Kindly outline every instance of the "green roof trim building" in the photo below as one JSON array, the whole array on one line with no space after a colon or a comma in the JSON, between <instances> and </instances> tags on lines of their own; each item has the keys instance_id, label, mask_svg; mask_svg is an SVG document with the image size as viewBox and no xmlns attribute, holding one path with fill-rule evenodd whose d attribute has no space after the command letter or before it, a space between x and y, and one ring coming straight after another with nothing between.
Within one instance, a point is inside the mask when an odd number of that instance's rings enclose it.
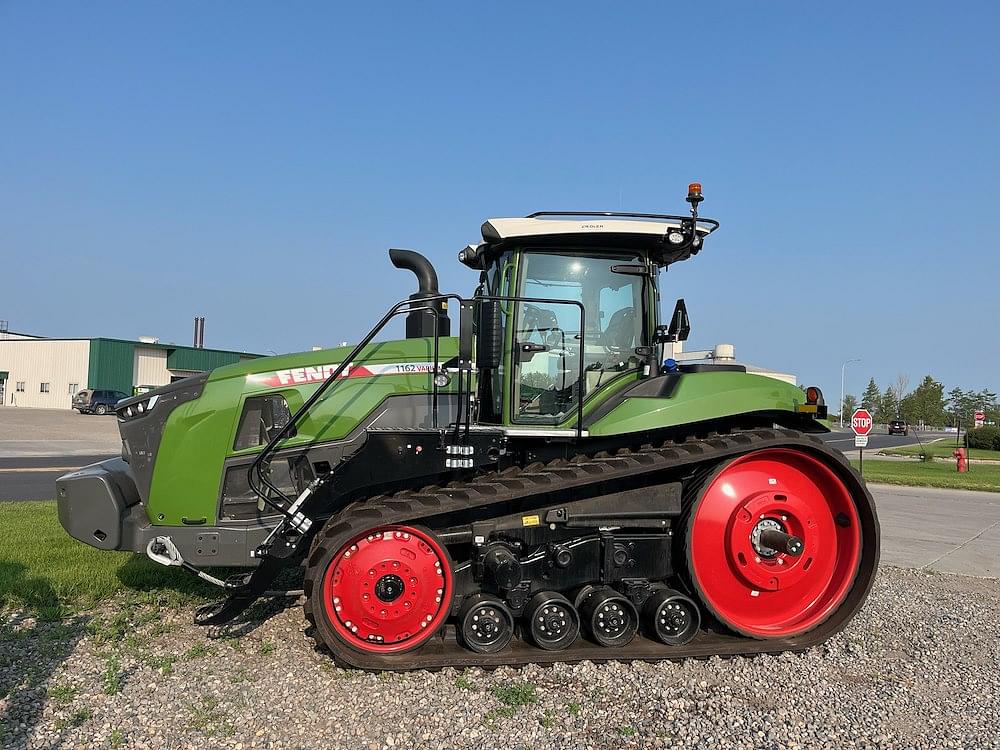
<instances>
[{"instance_id":1,"label":"green roof trim building","mask_svg":"<svg viewBox=\"0 0 1000 750\"><path fill-rule=\"evenodd\" d=\"M253 353L179 345L146 338L137 341L104 337L86 338L22 337L0 339L0 395L4 405L43 408L71 408L72 395L82 389L108 390L131 394L168 384L181 378L261 356Z\"/></svg>"},{"instance_id":2,"label":"green roof trim building","mask_svg":"<svg viewBox=\"0 0 1000 750\"><path fill-rule=\"evenodd\" d=\"M88 387L112 389L130 393L137 387L164 385L160 382L146 382L162 380L162 373L157 373L157 369L166 369L172 379L207 371L223 366L254 358L259 355L249 353L160 343L152 343L103 338L90 339L90 353L88 375Z\"/></svg>"}]
</instances>

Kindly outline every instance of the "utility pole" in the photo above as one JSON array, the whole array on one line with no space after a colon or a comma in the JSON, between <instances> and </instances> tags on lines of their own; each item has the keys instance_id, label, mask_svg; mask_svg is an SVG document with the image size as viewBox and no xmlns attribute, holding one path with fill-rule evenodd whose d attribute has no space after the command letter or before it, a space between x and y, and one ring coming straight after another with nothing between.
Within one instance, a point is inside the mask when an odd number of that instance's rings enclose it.
<instances>
[{"instance_id":1,"label":"utility pole","mask_svg":"<svg viewBox=\"0 0 1000 750\"><path fill-rule=\"evenodd\" d=\"M844 407L843 409L845 394L845 380L846 366L851 363L857 362L861 362L861 358L853 358L844 362L842 366L841 395L839 410L840 414L840 427L844 428Z\"/></svg>"}]
</instances>

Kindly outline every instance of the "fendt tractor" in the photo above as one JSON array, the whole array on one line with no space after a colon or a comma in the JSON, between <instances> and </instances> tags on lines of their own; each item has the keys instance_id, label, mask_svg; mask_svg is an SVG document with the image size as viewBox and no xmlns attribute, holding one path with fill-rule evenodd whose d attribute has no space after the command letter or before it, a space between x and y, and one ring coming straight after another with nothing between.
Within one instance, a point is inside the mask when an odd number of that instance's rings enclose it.
<instances>
[{"instance_id":1,"label":"fendt tractor","mask_svg":"<svg viewBox=\"0 0 1000 750\"><path fill-rule=\"evenodd\" d=\"M416 251L389 250L392 265L413 272L420 288L393 306L357 346L248 360L194 376L116 404L123 455L63 476L56 482L60 522L73 537L100 549L142 551L155 562L182 567L222 587L225 596L198 609L194 619L204 625L230 623L262 596L305 594L305 614L315 639L343 665L375 670L621 659L654 660L806 649L843 629L867 598L877 566L880 533L871 495L845 459L810 433L827 432L822 392L754 374L732 361L686 361L677 351L691 329L685 303L679 299L670 320L660 324L660 271L697 254L719 222L698 216L701 186L689 186L690 216L601 212L539 212L524 218L491 219L482 225L482 242L462 249L457 259L481 275L472 297L440 293L433 265ZM406 339L375 341L387 325L402 317ZM275 590L276 583L296 576L303 569L300 591ZM209 571L237 567L223 581Z\"/></svg>"}]
</instances>

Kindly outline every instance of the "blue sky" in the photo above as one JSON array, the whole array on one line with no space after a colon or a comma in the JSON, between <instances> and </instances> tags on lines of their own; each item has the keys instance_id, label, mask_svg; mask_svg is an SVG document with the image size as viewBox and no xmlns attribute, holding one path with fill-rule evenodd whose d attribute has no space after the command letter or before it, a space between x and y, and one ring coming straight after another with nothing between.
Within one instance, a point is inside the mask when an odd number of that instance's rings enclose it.
<instances>
[{"instance_id":1,"label":"blue sky","mask_svg":"<svg viewBox=\"0 0 1000 750\"><path fill-rule=\"evenodd\" d=\"M454 260L485 218L548 209L683 211L686 183L697 178L706 186L703 214L720 218L723 227L698 257L667 272L665 295L686 297L694 328L691 346L734 342L738 356L821 385L835 403L843 359L863 357L850 371L849 390L859 393L870 374L884 384L904 372L914 384L928 372L952 386L1000 388L998 273L1000 269L1000 6L996 2L631 4L546 3L542 4L37 3L0 1L0 315L13 329L49 335L155 336L188 344L194 315L205 315L208 346L282 352L358 338L394 300L411 292L412 277L388 265L387 246L416 248L436 262L444 289L471 293L477 277Z\"/></svg>"}]
</instances>

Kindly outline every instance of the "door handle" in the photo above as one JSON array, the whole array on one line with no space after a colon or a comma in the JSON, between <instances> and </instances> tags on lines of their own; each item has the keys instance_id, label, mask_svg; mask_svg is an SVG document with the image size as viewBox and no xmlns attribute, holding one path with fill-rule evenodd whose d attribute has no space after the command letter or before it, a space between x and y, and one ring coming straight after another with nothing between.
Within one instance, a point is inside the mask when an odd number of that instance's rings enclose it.
<instances>
[{"instance_id":1,"label":"door handle","mask_svg":"<svg viewBox=\"0 0 1000 750\"><path fill-rule=\"evenodd\" d=\"M542 344L537 344L528 342L520 343L517 344L518 354L518 361L523 362L530 361L535 353L545 352L549 351L549 346Z\"/></svg>"}]
</instances>

